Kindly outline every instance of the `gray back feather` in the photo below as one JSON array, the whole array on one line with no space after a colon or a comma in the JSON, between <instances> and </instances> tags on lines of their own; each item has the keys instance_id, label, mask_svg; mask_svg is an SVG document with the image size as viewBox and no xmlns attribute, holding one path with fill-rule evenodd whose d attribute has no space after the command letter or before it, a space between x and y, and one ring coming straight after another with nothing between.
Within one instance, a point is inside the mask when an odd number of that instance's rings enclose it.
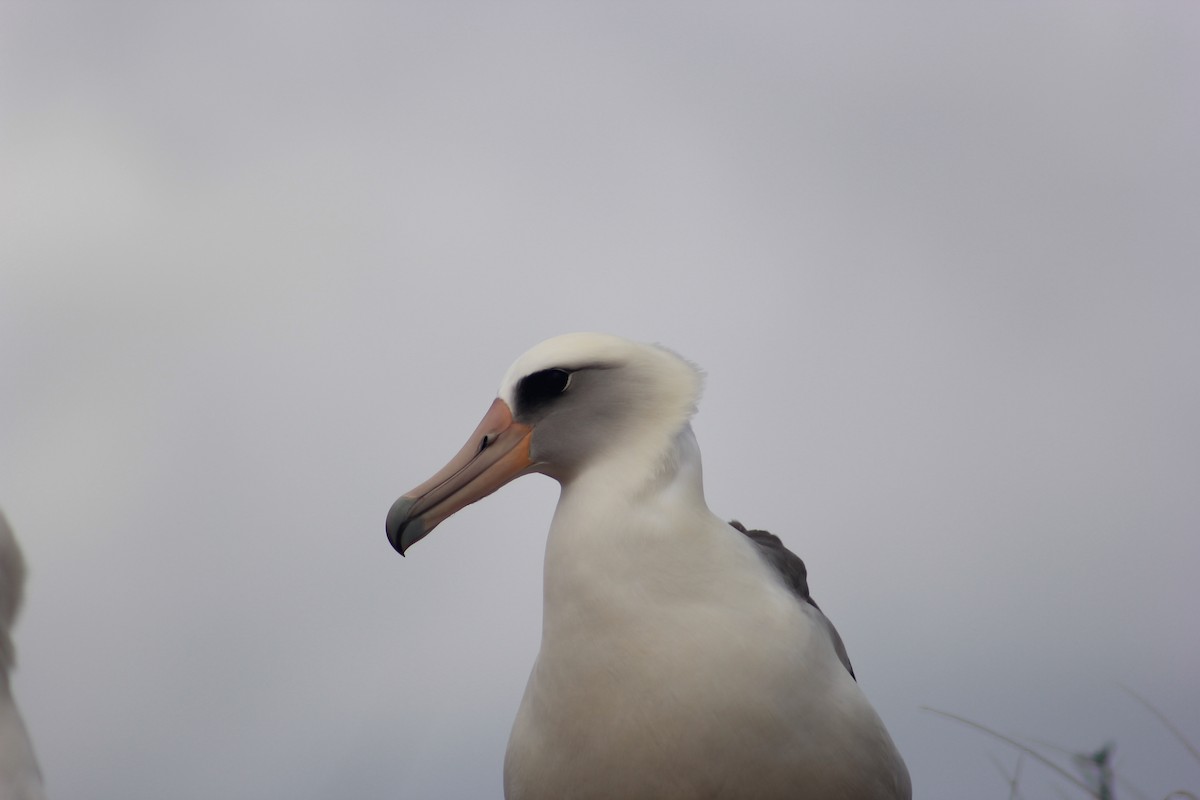
<instances>
[{"instance_id":1,"label":"gray back feather","mask_svg":"<svg viewBox=\"0 0 1200 800\"><path fill-rule=\"evenodd\" d=\"M779 537L762 530L750 530L736 520L729 524L756 544L759 552L772 567L777 571L784 582L800 600L812 606L826 626L839 659L853 678L855 675L844 644L836 629L824 614L810 594L807 581L807 569L802 559L785 547Z\"/></svg>"},{"instance_id":2,"label":"gray back feather","mask_svg":"<svg viewBox=\"0 0 1200 800\"><path fill-rule=\"evenodd\" d=\"M4 516L0 512L0 675L13 665L14 655L9 630L19 610L24 587L25 571L24 561L16 540Z\"/></svg>"}]
</instances>

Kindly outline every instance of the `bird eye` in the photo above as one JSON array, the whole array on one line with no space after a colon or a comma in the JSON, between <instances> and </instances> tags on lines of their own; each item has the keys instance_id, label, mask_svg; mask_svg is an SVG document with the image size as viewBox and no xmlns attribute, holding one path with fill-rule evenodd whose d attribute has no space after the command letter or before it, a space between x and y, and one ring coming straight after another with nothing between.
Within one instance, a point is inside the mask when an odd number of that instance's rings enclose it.
<instances>
[{"instance_id":1,"label":"bird eye","mask_svg":"<svg viewBox=\"0 0 1200 800\"><path fill-rule=\"evenodd\" d=\"M570 373L564 369L552 368L531 374L522 379L518 387L517 394L518 403L522 410L529 411L548 402L564 392L569 384Z\"/></svg>"}]
</instances>

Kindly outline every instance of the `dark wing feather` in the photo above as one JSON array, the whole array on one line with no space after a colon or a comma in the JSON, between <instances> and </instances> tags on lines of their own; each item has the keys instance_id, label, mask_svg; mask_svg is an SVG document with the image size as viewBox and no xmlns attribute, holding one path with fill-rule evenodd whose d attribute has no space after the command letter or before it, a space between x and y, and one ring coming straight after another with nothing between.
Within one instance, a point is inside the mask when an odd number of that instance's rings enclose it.
<instances>
[{"instance_id":1,"label":"dark wing feather","mask_svg":"<svg viewBox=\"0 0 1200 800\"><path fill-rule=\"evenodd\" d=\"M845 646L836 629L824 614L810 594L807 581L807 569L802 559L785 547L779 537L762 530L749 530L735 519L730 525L753 541L762 555L777 571L786 584L801 601L810 605L816 610L828 629L838 657L851 675L855 677Z\"/></svg>"}]
</instances>

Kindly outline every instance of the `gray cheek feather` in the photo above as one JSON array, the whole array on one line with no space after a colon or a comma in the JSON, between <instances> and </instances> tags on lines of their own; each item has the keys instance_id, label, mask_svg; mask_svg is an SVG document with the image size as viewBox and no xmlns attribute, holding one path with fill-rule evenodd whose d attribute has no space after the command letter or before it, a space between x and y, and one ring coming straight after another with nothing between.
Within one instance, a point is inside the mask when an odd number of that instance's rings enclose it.
<instances>
[{"instance_id":1,"label":"gray cheek feather","mask_svg":"<svg viewBox=\"0 0 1200 800\"><path fill-rule=\"evenodd\" d=\"M573 373L570 386L565 394L530 420L534 430L530 447L531 459L546 464L554 470L568 471L594 456L614 440L623 420L629 417L637 404L620 369L583 369Z\"/></svg>"}]
</instances>

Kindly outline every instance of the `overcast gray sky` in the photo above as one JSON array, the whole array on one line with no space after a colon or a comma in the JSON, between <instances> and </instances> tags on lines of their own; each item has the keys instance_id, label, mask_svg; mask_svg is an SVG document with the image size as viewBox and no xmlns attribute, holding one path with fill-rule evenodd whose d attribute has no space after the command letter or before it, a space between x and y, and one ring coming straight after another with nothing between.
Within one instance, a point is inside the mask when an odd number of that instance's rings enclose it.
<instances>
[{"instance_id":1,"label":"overcast gray sky","mask_svg":"<svg viewBox=\"0 0 1200 800\"><path fill-rule=\"evenodd\" d=\"M1151 798L1200 783L1200 767L1119 685L1134 687L1200 740L1200 490L1200 6L1192 2L870 3L4 3L0 21L0 500L31 568L15 684L54 798L499 798L503 748L539 639L541 554L557 487L530 476L453 518L401 560L386 543L382 524L390 502L443 465L484 413L509 362L537 341L570 330L600 330L664 343L706 368L707 388L696 423L713 511L776 532L809 563L812 591L843 633L861 682L907 758L918 798L1006 798L1010 748L920 709L932 705L1012 733L1083 751L1116 739L1119 770ZM1054 796L1047 772L1025 765L1026 797Z\"/></svg>"}]
</instances>

